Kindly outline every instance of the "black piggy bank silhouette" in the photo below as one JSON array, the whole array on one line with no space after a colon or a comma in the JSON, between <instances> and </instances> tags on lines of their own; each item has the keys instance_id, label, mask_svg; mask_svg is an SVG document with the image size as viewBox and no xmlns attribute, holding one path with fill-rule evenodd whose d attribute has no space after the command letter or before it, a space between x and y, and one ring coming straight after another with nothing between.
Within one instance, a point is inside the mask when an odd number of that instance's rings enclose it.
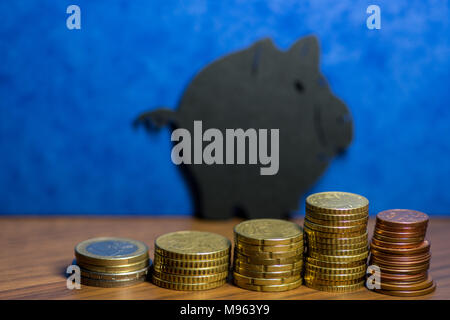
<instances>
[{"instance_id":1,"label":"black piggy bank silhouette","mask_svg":"<svg viewBox=\"0 0 450 320\"><path fill-rule=\"evenodd\" d=\"M167 107L143 113L134 122L135 126L145 126L150 132L169 124L174 129L185 128L193 135L194 121L202 121L203 129L216 128L224 132L228 128L279 129L279 168L277 173L272 175L260 175L260 165L248 164L185 164L181 166L188 179L194 197L197 215L206 218L227 218L237 215L246 218L287 218L290 212L297 210L301 195L308 190L324 171L333 157L346 149L352 140L353 127L350 113L346 105L332 94L326 81L319 71L319 46L316 36L308 36L297 41L286 51L278 50L270 39L262 39L246 49L223 57L208 65L196 75L187 87L175 112Z\"/></svg>"}]
</instances>

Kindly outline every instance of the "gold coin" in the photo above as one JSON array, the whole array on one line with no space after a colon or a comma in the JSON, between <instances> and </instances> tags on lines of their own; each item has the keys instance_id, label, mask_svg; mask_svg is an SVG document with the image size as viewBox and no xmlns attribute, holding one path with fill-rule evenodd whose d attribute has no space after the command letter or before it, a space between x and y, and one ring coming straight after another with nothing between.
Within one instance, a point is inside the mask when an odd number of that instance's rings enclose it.
<instances>
[{"instance_id":1,"label":"gold coin","mask_svg":"<svg viewBox=\"0 0 450 320\"><path fill-rule=\"evenodd\" d=\"M105 237L100 237L86 240L79 243L75 246L75 255L78 262L81 263L102 266L113 266L128 265L144 261L148 259L148 247L143 242L125 238Z\"/></svg>"},{"instance_id":2,"label":"gold coin","mask_svg":"<svg viewBox=\"0 0 450 320\"><path fill-rule=\"evenodd\" d=\"M285 245L303 240L303 231L301 227L295 223L288 221L277 219L254 219L242 222L235 226L234 229L235 238L240 242L257 245L270 245L268 246Z\"/></svg>"},{"instance_id":3,"label":"gold coin","mask_svg":"<svg viewBox=\"0 0 450 320\"><path fill-rule=\"evenodd\" d=\"M290 284L272 285L268 285L264 286L258 285L254 285L243 282L238 281L234 278L234 284L244 289L263 292L277 292L286 291L294 289L298 287L303 283L302 278L301 278L295 282L289 283Z\"/></svg>"},{"instance_id":4,"label":"gold coin","mask_svg":"<svg viewBox=\"0 0 450 320\"><path fill-rule=\"evenodd\" d=\"M235 272L233 272L233 277L235 281L235 282L256 285L277 285L286 284L298 281L300 278L301 280L301 275L296 275L288 277L282 278L275 278L271 279L265 278L256 278L245 276Z\"/></svg>"},{"instance_id":5,"label":"gold coin","mask_svg":"<svg viewBox=\"0 0 450 320\"><path fill-rule=\"evenodd\" d=\"M340 244L325 244L312 241L308 241L308 243L307 247L314 250L350 250L363 248L367 248L370 246L369 245L368 241L358 242L360 243Z\"/></svg>"},{"instance_id":6,"label":"gold coin","mask_svg":"<svg viewBox=\"0 0 450 320\"><path fill-rule=\"evenodd\" d=\"M220 266L224 264L228 264L230 260L230 255L219 258L210 260L181 260L173 259L161 256L155 252L154 261L154 265L164 265L172 267L181 268L204 268Z\"/></svg>"},{"instance_id":7,"label":"gold coin","mask_svg":"<svg viewBox=\"0 0 450 320\"><path fill-rule=\"evenodd\" d=\"M304 255L300 255L287 258L271 259L262 259L251 257L246 256L239 253L235 251L234 255L234 259L238 259L243 262L250 264L263 265L281 265L295 263L302 260Z\"/></svg>"},{"instance_id":8,"label":"gold coin","mask_svg":"<svg viewBox=\"0 0 450 320\"><path fill-rule=\"evenodd\" d=\"M362 272L366 272L367 267L366 264L354 267L338 268L321 267L308 263L304 266L306 271L311 271L324 274L352 274Z\"/></svg>"},{"instance_id":9,"label":"gold coin","mask_svg":"<svg viewBox=\"0 0 450 320\"><path fill-rule=\"evenodd\" d=\"M126 265L114 266L98 266L90 264L79 262L74 259L72 263L73 265L77 265L81 268L91 271L105 273L114 273L118 274L122 273L126 273L140 270L145 268L152 264L152 262L150 259L146 259L141 262Z\"/></svg>"},{"instance_id":10,"label":"gold coin","mask_svg":"<svg viewBox=\"0 0 450 320\"><path fill-rule=\"evenodd\" d=\"M351 221L366 218L370 217L369 216L368 212L364 212L352 214L336 214L324 213L317 211L306 210L305 215L305 216L312 217L316 219L330 221Z\"/></svg>"},{"instance_id":11,"label":"gold coin","mask_svg":"<svg viewBox=\"0 0 450 320\"><path fill-rule=\"evenodd\" d=\"M81 277L80 281L82 285L92 286L99 287L112 288L125 287L130 286L146 281L147 277L148 276L142 276L142 277L131 280L102 280L92 279L84 277Z\"/></svg>"},{"instance_id":12,"label":"gold coin","mask_svg":"<svg viewBox=\"0 0 450 320\"><path fill-rule=\"evenodd\" d=\"M364 287L365 281L361 281L360 283L353 284L351 285L323 285L319 284L313 280L308 280L308 282L305 278L305 285L310 288L322 291L336 293L345 293L357 291L359 289Z\"/></svg>"},{"instance_id":13,"label":"gold coin","mask_svg":"<svg viewBox=\"0 0 450 320\"><path fill-rule=\"evenodd\" d=\"M229 264L225 264L214 267L202 268L178 268L160 264L159 265L155 265L154 270L155 270L161 273L165 273L181 275L188 276L193 276L210 275L219 273L224 272L229 270Z\"/></svg>"},{"instance_id":14,"label":"gold coin","mask_svg":"<svg viewBox=\"0 0 450 320\"><path fill-rule=\"evenodd\" d=\"M304 254L303 253L303 248L297 250L282 252L271 252L251 251L244 249L246 248L239 247L235 247L236 252L237 252L243 255L257 259L275 259L288 258L300 255Z\"/></svg>"},{"instance_id":15,"label":"gold coin","mask_svg":"<svg viewBox=\"0 0 450 320\"><path fill-rule=\"evenodd\" d=\"M249 264L241 260L237 259L235 260L234 261L234 265L235 269L237 267L245 269L250 271L261 272L278 272L289 271L297 269L302 268L303 264L303 260L299 260L298 262L288 264L280 265L281 264L275 265L267 265Z\"/></svg>"},{"instance_id":16,"label":"gold coin","mask_svg":"<svg viewBox=\"0 0 450 320\"><path fill-rule=\"evenodd\" d=\"M178 283L167 281L160 279L153 275L152 278L152 282L157 286L165 288L174 290L187 291L196 291L213 289L221 286L225 284L227 279L223 279L215 282L205 283L188 284L184 283Z\"/></svg>"},{"instance_id":17,"label":"gold coin","mask_svg":"<svg viewBox=\"0 0 450 320\"><path fill-rule=\"evenodd\" d=\"M318 249L313 247L309 247L308 250L308 255L313 256L309 253L312 253L330 256L354 256L356 255L368 253L369 250L368 247L363 247L356 249L347 250L343 250L331 249L333 250Z\"/></svg>"},{"instance_id":18,"label":"gold coin","mask_svg":"<svg viewBox=\"0 0 450 320\"><path fill-rule=\"evenodd\" d=\"M325 279L319 278L309 274L307 276L305 273L304 280L310 282L314 282L315 284L322 285L332 286L349 285L357 284L365 280L365 275L359 277L359 278L348 280L329 279Z\"/></svg>"},{"instance_id":19,"label":"gold coin","mask_svg":"<svg viewBox=\"0 0 450 320\"><path fill-rule=\"evenodd\" d=\"M307 215L306 214L306 219L310 222L320 225L328 227L354 227L363 225L367 225L369 219L365 218L364 218L356 220L344 220L340 221L324 220L317 219L311 216Z\"/></svg>"},{"instance_id":20,"label":"gold coin","mask_svg":"<svg viewBox=\"0 0 450 320\"><path fill-rule=\"evenodd\" d=\"M340 214L351 214L363 212L368 212L369 201L364 197L360 195L352 193L344 192L322 192L320 193L316 193L311 195L306 198L306 206L307 210L323 212L323 213Z\"/></svg>"},{"instance_id":21,"label":"gold coin","mask_svg":"<svg viewBox=\"0 0 450 320\"><path fill-rule=\"evenodd\" d=\"M309 257L306 257L306 264L310 264L315 265L320 267L335 268L339 268L356 267L364 265L367 265L367 260L365 259L357 261L351 262L330 262L324 261Z\"/></svg>"},{"instance_id":22,"label":"gold coin","mask_svg":"<svg viewBox=\"0 0 450 320\"><path fill-rule=\"evenodd\" d=\"M366 273L366 270L360 271L355 273L339 274L331 274L319 272L315 272L311 270L310 271L307 266L305 273L305 278L307 277L313 279L317 279L329 281L346 281L359 280L365 277Z\"/></svg>"},{"instance_id":23,"label":"gold coin","mask_svg":"<svg viewBox=\"0 0 450 320\"><path fill-rule=\"evenodd\" d=\"M208 260L221 258L230 254L231 243L228 239L218 234L208 232L194 231L178 231L176 232L168 233L158 237L155 242L155 252L159 255L173 259L184 260Z\"/></svg>"},{"instance_id":24,"label":"gold coin","mask_svg":"<svg viewBox=\"0 0 450 320\"><path fill-rule=\"evenodd\" d=\"M311 222L306 218L305 218L304 222L304 226L312 230L320 232L333 233L339 233L337 234L345 233L366 232L367 228L367 224L363 224L354 226L343 226L345 227L337 226L329 226L321 225Z\"/></svg>"},{"instance_id":25,"label":"gold coin","mask_svg":"<svg viewBox=\"0 0 450 320\"><path fill-rule=\"evenodd\" d=\"M368 258L368 251L365 252L360 254L355 255L343 256L329 255L319 254L315 252L308 252L308 256L313 258L327 262L351 262L360 261Z\"/></svg>"},{"instance_id":26,"label":"gold coin","mask_svg":"<svg viewBox=\"0 0 450 320\"><path fill-rule=\"evenodd\" d=\"M364 240L362 239L367 239L368 235L367 230L363 230L359 232L345 233L330 233L312 230L305 226L304 229L306 235L307 241L313 239L319 242L330 243L338 242L339 243L345 243L360 242Z\"/></svg>"},{"instance_id":27,"label":"gold coin","mask_svg":"<svg viewBox=\"0 0 450 320\"><path fill-rule=\"evenodd\" d=\"M161 272L154 269L152 274L159 279L166 281L178 283L188 284L203 283L207 283L219 281L225 279L228 275L228 271L222 272L215 274L195 276L186 276Z\"/></svg>"},{"instance_id":28,"label":"gold coin","mask_svg":"<svg viewBox=\"0 0 450 320\"><path fill-rule=\"evenodd\" d=\"M80 268L81 276L81 277L98 280L120 281L121 280L135 280L147 275L149 268L150 267L146 267L142 269L137 271L136 271L125 273L121 273L117 274L111 273L96 272Z\"/></svg>"},{"instance_id":29,"label":"gold coin","mask_svg":"<svg viewBox=\"0 0 450 320\"><path fill-rule=\"evenodd\" d=\"M234 267L234 272L236 272L244 276L255 278L267 278L271 279L278 278L284 278L288 277L301 275L302 269L303 268L293 269L288 271L270 272L265 272L253 271L237 266Z\"/></svg>"},{"instance_id":30,"label":"gold coin","mask_svg":"<svg viewBox=\"0 0 450 320\"><path fill-rule=\"evenodd\" d=\"M260 252L269 253L274 252L290 252L295 251L300 249L303 250L303 246L304 246L303 240L296 242L285 245L277 245L273 246L265 245L253 245L247 244L243 242L237 241L235 244L235 248L238 248L239 250L243 249L243 251Z\"/></svg>"}]
</instances>

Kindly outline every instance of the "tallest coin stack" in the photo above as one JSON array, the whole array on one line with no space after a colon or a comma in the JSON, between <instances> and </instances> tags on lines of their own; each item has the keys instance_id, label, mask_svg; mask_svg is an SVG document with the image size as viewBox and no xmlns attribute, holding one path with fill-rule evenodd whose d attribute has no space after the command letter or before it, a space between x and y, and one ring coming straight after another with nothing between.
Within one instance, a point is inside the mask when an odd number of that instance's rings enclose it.
<instances>
[{"instance_id":1,"label":"tallest coin stack","mask_svg":"<svg viewBox=\"0 0 450 320\"><path fill-rule=\"evenodd\" d=\"M367 232L368 212L369 201L364 197L356 194L343 192L324 192L311 195L306 199L306 212L304 226L306 241L305 282L306 286L319 290L331 292L349 292L354 291L364 286L368 253L368 236Z\"/></svg>"}]
</instances>

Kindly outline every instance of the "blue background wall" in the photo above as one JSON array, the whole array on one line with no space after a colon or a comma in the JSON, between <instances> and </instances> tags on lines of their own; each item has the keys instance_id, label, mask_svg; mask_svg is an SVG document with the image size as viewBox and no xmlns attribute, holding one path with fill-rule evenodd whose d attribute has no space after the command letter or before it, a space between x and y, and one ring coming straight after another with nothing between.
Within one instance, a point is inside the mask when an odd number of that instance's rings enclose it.
<instances>
[{"instance_id":1,"label":"blue background wall","mask_svg":"<svg viewBox=\"0 0 450 320\"><path fill-rule=\"evenodd\" d=\"M371 200L372 212L395 207L413 208L434 214L450 214L450 19L449 0L428 1L205 1L185 0L163 1L56 1L52 0L30 1L0 1L0 214L191 214L193 209L188 190L178 170L170 161L170 136L167 129L151 137L144 132L132 130L130 123L139 112L160 105L175 106L186 84L206 64L232 51L246 47L256 40L268 36L283 50L301 36L314 33L319 37L322 50L321 68L335 94L343 99L351 109L355 123L355 139L347 155L334 161L312 191L345 190L361 193ZM66 28L66 7L71 4L80 5L82 15L82 29L71 31ZM366 9L369 4L381 6L382 30L367 30L366 25Z\"/></svg>"}]
</instances>

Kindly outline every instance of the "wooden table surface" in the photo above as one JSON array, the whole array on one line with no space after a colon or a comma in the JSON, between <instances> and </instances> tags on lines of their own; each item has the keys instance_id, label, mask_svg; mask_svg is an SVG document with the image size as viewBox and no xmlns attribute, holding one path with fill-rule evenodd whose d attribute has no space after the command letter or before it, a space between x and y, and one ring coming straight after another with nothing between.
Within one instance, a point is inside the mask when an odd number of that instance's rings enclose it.
<instances>
[{"instance_id":1,"label":"wooden table surface","mask_svg":"<svg viewBox=\"0 0 450 320\"><path fill-rule=\"evenodd\" d=\"M113 236L133 238L147 243L153 256L155 238L164 233L180 230L199 230L217 232L233 240L233 226L240 220L218 221L205 221L184 217L139 218L95 217L26 217L16 218L2 217L0 221L0 299L299 299L398 299L398 298L375 293L363 288L354 293L340 294L321 292L302 286L291 291L275 293L263 293L244 290L229 283L217 289L199 292L187 292L164 289L147 282L124 288L100 288L84 286L79 290L70 290L66 288L66 279L65 270L74 257L73 248L79 242L89 238L103 236ZM409 299L450 299L450 219L440 218L432 218L428 230L428 239L431 240L432 258L430 273L437 283L437 289L433 294ZM369 235L373 230L374 222L372 218L369 225ZM298 223L303 224L302 219L296 219Z\"/></svg>"}]
</instances>

